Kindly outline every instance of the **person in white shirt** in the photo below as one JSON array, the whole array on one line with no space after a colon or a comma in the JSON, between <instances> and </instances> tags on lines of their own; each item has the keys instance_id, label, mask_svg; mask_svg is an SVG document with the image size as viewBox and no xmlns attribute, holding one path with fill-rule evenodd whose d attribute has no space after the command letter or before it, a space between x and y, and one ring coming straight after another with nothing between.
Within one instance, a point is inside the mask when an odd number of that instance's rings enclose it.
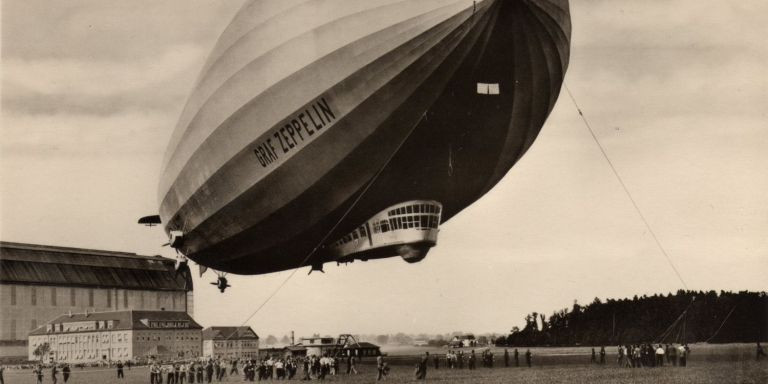
<instances>
[{"instance_id":1,"label":"person in white shirt","mask_svg":"<svg viewBox=\"0 0 768 384\"><path fill-rule=\"evenodd\" d=\"M664 356L665 352L663 347L660 343L655 351L656 357L656 365L660 367L664 366Z\"/></svg>"},{"instance_id":2,"label":"person in white shirt","mask_svg":"<svg viewBox=\"0 0 768 384\"><path fill-rule=\"evenodd\" d=\"M679 366L684 367L686 366L687 362L687 352L688 352L685 346L681 345L679 346L678 347L678 352L677 354L679 362Z\"/></svg>"}]
</instances>

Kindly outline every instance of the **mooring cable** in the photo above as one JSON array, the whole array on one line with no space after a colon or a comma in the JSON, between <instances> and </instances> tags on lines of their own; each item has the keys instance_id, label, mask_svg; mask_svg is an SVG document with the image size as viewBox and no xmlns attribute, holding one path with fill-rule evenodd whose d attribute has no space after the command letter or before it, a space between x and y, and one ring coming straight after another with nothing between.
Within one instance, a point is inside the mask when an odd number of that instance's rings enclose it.
<instances>
[{"instance_id":1,"label":"mooring cable","mask_svg":"<svg viewBox=\"0 0 768 384\"><path fill-rule=\"evenodd\" d=\"M682 276L669 255L665 249L632 195L619 173L617 169L609 157L605 149L598 138L578 104L575 98L566 83L562 83L565 89L589 132L619 183L632 204L635 210L651 235L658 248L664 256L671 267L686 290L689 290Z\"/></svg>"}]
</instances>

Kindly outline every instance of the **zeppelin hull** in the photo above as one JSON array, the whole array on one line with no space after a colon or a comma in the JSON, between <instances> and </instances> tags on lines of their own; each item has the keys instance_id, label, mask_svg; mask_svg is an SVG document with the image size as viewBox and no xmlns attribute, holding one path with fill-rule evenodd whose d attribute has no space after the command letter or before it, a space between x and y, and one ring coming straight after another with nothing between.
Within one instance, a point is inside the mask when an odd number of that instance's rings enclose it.
<instances>
[{"instance_id":1,"label":"zeppelin hull","mask_svg":"<svg viewBox=\"0 0 768 384\"><path fill-rule=\"evenodd\" d=\"M167 153L160 187L161 213L167 231L180 230L186 234L182 252L202 264L224 271L246 274L267 273L330 260L323 247L345 234L384 208L403 201L418 199L441 201L444 222L490 190L529 148L556 101L568 62L570 23L567 2L551 0L415 1L286 2L266 8L268 1L247 3L219 40L181 117ZM263 39L286 27L295 16L314 12L320 20L271 44ZM481 93L478 84L494 84L499 91L493 94Z\"/></svg>"}]
</instances>

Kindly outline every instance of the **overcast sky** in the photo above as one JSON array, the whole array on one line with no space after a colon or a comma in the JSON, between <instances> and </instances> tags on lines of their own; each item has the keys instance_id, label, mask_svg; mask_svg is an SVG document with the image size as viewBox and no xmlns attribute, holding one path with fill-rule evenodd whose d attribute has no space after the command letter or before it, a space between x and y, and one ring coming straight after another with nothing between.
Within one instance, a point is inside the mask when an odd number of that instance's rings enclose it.
<instances>
[{"instance_id":1,"label":"overcast sky","mask_svg":"<svg viewBox=\"0 0 768 384\"><path fill-rule=\"evenodd\" d=\"M691 290L767 290L768 286L768 28L768 2L697 0L573 0L573 46L567 83L638 204ZM200 68L215 41L242 2L238 0L67 0L5 0L2 4L2 142L0 146L0 236L1 240L169 255L162 229L136 226L137 217L157 213L156 190L163 151ZM259 334L311 334L474 331L500 333L523 324L525 314L535 310L549 314L574 302L675 291L683 286L649 234L583 124L565 92L533 147L494 190L441 228L439 243L422 262L411 266L398 258L339 267L328 265L325 275L300 270L249 323ZM215 278L211 273L197 280L195 317L204 325L238 325L288 276L287 272L264 276L231 278L233 287L224 296L207 283Z\"/></svg>"}]
</instances>

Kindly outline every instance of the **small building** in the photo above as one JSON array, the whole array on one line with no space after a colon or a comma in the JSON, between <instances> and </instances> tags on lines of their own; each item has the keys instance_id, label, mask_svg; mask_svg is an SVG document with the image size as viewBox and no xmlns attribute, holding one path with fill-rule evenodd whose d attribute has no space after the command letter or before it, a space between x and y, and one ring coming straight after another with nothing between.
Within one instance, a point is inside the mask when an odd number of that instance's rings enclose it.
<instances>
[{"instance_id":1,"label":"small building","mask_svg":"<svg viewBox=\"0 0 768 384\"><path fill-rule=\"evenodd\" d=\"M28 359L72 363L84 363L102 361L134 360L152 357L163 360L201 357L202 327L185 312L163 311L115 311L94 313L64 314L29 333ZM42 356L36 355L35 351L46 342L49 348Z\"/></svg>"},{"instance_id":2,"label":"small building","mask_svg":"<svg viewBox=\"0 0 768 384\"><path fill-rule=\"evenodd\" d=\"M307 349L304 347L300 345L291 345L285 347L285 355L287 356L298 357L303 357L307 356Z\"/></svg>"},{"instance_id":3,"label":"small building","mask_svg":"<svg viewBox=\"0 0 768 384\"><path fill-rule=\"evenodd\" d=\"M323 337L301 338L301 345L293 347L303 347L306 351L304 352L306 356L322 356L327 354L331 356L354 356L358 357L373 356L381 356L380 347L368 342L358 342L350 335L340 335L338 339Z\"/></svg>"},{"instance_id":4,"label":"small building","mask_svg":"<svg viewBox=\"0 0 768 384\"><path fill-rule=\"evenodd\" d=\"M367 342L359 342L345 345L341 353L342 356L370 357L378 356L381 355L380 347L371 343Z\"/></svg>"},{"instance_id":5,"label":"small building","mask_svg":"<svg viewBox=\"0 0 768 384\"><path fill-rule=\"evenodd\" d=\"M287 347L270 347L264 348L259 349L259 355L263 359L274 358L284 358L289 356L288 352Z\"/></svg>"},{"instance_id":6,"label":"small building","mask_svg":"<svg viewBox=\"0 0 768 384\"><path fill-rule=\"evenodd\" d=\"M340 347L337 344L335 339L331 337L311 337L307 338L302 338L300 344L306 351L306 356L322 356L328 353L332 353Z\"/></svg>"},{"instance_id":7,"label":"small building","mask_svg":"<svg viewBox=\"0 0 768 384\"><path fill-rule=\"evenodd\" d=\"M188 274L176 273L174 260L158 256L143 256L132 253L5 242L0 242L0 347L0 356L26 356L29 332L69 311L78 312L96 312L136 310L160 310L193 313L193 301L192 282Z\"/></svg>"},{"instance_id":8,"label":"small building","mask_svg":"<svg viewBox=\"0 0 768 384\"><path fill-rule=\"evenodd\" d=\"M231 359L236 358L255 359L259 359L259 336L248 326L236 327L214 326L203 330L202 334L203 342L203 356L217 358L226 358Z\"/></svg>"},{"instance_id":9,"label":"small building","mask_svg":"<svg viewBox=\"0 0 768 384\"><path fill-rule=\"evenodd\" d=\"M450 345L455 348L466 347L477 347L477 342L474 335L470 334L464 335L456 336L451 340Z\"/></svg>"},{"instance_id":10,"label":"small building","mask_svg":"<svg viewBox=\"0 0 768 384\"><path fill-rule=\"evenodd\" d=\"M284 358L291 357L307 357L307 348L303 347L303 346L299 344L297 345L291 345L283 347L282 348L278 347L263 348L259 349L259 353L262 358L273 357L280 357Z\"/></svg>"}]
</instances>

